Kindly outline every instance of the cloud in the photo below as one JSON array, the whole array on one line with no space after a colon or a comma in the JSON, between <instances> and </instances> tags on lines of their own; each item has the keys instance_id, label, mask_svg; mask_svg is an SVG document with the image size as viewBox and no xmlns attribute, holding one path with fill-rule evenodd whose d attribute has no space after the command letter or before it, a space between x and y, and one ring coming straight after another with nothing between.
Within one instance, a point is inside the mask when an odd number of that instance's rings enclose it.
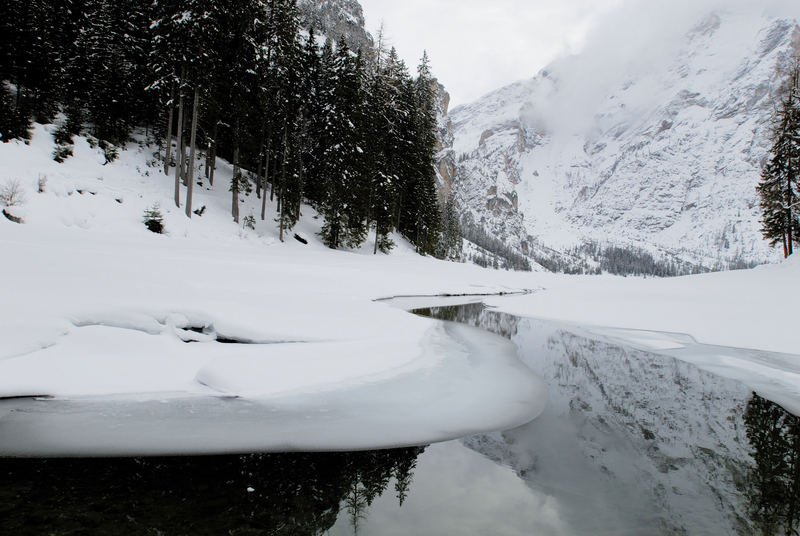
<instances>
[{"instance_id":1,"label":"cloud","mask_svg":"<svg viewBox=\"0 0 800 536\"><path fill-rule=\"evenodd\" d=\"M381 21L385 22L386 33L413 72L424 49L430 54L434 72L451 93L453 105L468 103L489 92L518 80L530 79L543 67L557 58L581 51L587 52L585 64L574 67L583 73L583 85L597 85L618 75L620 70L641 68L639 63L649 57L662 57L669 52L668 46L705 12L715 9L743 7L761 9L773 16L797 16L800 9L797 0L672 0L665 2L648 0L481 0L361 0L369 30L375 33ZM586 50L587 42L594 50Z\"/></svg>"},{"instance_id":2,"label":"cloud","mask_svg":"<svg viewBox=\"0 0 800 536\"><path fill-rule=\"evenodd\" d=\"M413 70L425 49L430 53L434 72L450 91L454 105L469 102L490 91L515 81L529 78L565 49L574 50L580 47L585 34L600 15L620 4L621 0L494 0L490 3L483 0L407 0L401 3L394 0L362 0L368 29L374 33L383 19L387 35Z\"/></svg>"},{"instance_id":3,"label":"cloud","mask_svg":"<svg viewBox=\"0 0 800 536\"><path fill-rule=\"evenodd\" d=\"M598 122L597 112L608 108L611 95L619 96L621 88L636 82L624 94L624 111L618 109L610 119L617 122L634 117L652 100L653 92L663 88L658 76L674 61L681 47L685 45L687 32L713 14L738 13L735 29L727 28L727 44L713 60L713 67L722 70L737 67L744 54L751 52L749 40L765 21L761 16L796 16L800 10L795 0L764 0L756 4L751 0L672 0L668 2L654 2L650 0L628 0L597 19L592 28L587 31L579 54L561 56L547 67L548 75L532 85L532 94L526 109L526 119L535 127L543 130L568 134L585 133L593 127L609 127ZM734 33L737 28L741 29L741 36Z\"/></svg>"}]
</instances>

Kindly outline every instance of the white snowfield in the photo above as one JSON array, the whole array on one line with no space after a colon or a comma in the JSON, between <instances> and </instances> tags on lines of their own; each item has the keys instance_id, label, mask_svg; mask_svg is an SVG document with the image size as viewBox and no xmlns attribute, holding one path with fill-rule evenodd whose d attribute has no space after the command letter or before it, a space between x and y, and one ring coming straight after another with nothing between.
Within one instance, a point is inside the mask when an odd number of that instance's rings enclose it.
<instances>
[{"instance_id":1,"label":"white snowfield","mask_svg":"<svg viewBox=\"0 0 800 536\"><path fill-rule=\"evenodd\" d=\"M203 216L189 219L171 203L173 178L148 165L154 148L131 144L116 162L104 166L101 152L76 139L75 156L60 165L52 161L51 127L37 126L32 144L0 143L0 186L17 179L27 197L24 206L4 207L26 221L21 226L0 216L0 271L4 285L0 298L0 398L0 455L98 455L177 454L293 450L341 450L418 444L519 425L534 418L542 409L546 389L515 356L512 343L476 330L417 317L378 298L448 294L488 294L538 288L533 295L490 300L508 311L589 325L689 333L703 343L796 353L800 339L789 308L797 299L800 264L793 262L746 272L667 280L577 277L495 271L418 257L402 239L393 254L372 256L370 242L360 251L331 251L315 236L322 222L305 206L302 221L283 244L277 238L273 204L268 204L268 218L250 231L229 219L231 166L220 161L215 187L196 187L195 207L207 206ZM739 372L757 366L764 376L782 381L781 393L797 391L798 358L751 360L746 352L728 367ZM142 213L155 202L160 203L168 235L152 234L142 225ZM259 199L243 196L242 216L258 215ZM623 331L598 335L641 341ZM293 239L294 231L310 242L306 246ZM45 176L44 193L36 192Z\"/></svg>"}]
</instances>

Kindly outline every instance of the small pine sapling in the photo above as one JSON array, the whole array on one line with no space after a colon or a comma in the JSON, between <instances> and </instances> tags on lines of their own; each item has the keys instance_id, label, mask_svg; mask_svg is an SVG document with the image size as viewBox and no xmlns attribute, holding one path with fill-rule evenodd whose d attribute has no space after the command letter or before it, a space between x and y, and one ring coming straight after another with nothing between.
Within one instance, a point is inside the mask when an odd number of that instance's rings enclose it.
<instances>
[{"instance_id":1,"label":"small pine sapling","mask_svg":"<svg viewBox=\"0 0 800 536\"><path fill-rule=\"evenodd\" d=\"M252 230L255 230L256 226L256 220L253 214L250 214L243 219L243 227L248 228Z\"/></svg>"},{"instance_id":2,"label":"small pine sapling","mask_svg":"<svg viewBox=\"0 0 800 536\"><path fill-rule=\"evenodd\" d=\"M385 254L389 254L396 244L393 241L388 234L380 234L378 237L377 249Z\"/></svg>"},{"instance_id":3,"label":"small pine sapling","mask_svg":"<svg viewBox=\"0 0 800 536\"><path fill-rule=\"evenodd\" d=\"M112 144L105 141L101 140L98 144L103 153L105 160L104 165L108 164L114 161L118 158L118 148Z\"/></svg>"},{"instance_id":4,"label":"small pine sapling","mask_svg":"<svg viewBox=\"0 0 800 536\"><path fill-rule=\"evenodd\" d=\"M156 203L150 208L146 209L144 213L143 222L147 228L149 230L154 233L163 234L165 229L164 228L163 216L160 210L158 203Z\"/></svg>"},{"instance_id":5,"label":"small pine sapling","mask_svg":"<svg viewBox=\"0 0 800 536\"><path fill-rule=\"evenodd\" d=\"M73 135L70 131L66 118L60 125L53 133L53 138L56 144L62 146L69 145L73 145Z\"/></svg>"},{"instance_id":6,"label":"small pine sapling","mask_svg":"<svg viewBox=\"0 0 800 536\"><path fill-rule=\"evenodd\" d=\"M56 146L53 152L53 160L58 163L62 163L68 158L73 155L73 145L56 145Z\"/></svg>"}]
</instances>

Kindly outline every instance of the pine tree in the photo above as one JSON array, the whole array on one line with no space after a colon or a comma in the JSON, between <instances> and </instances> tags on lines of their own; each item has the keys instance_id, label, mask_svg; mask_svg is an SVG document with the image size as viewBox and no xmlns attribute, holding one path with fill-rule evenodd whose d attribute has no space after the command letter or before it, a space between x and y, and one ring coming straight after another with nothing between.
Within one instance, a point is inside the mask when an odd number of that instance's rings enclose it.
<instances>
[{"instance_id":1,"label":"pine tree","mask_svg":"<svg viewBox=\"0 0 800 536\"><path fill-rule=\"evenodd\" d=\"M0 90L3 94L0 98L0 133L5 141L17 137L27 138L31 119L45 123L50 122L57 111L56 103L60 100L68 51L61 49L61 45L68 40L65 36L72 27L69 23L72 18L72 2L55 3L48 0L7 0L3 3L0 24L0 82L9 81L13 86L13 94L6 95L5 83Z\"/></svg>"},{"instance_id":2,"label":"pine tree","mask_svg":"<svg viewBox=\"0 0 800 536\"><path fill-rule=\"evenodd\" d=\"M307 150L306 130L307 116L306 102L309 97L308 92L309 84L304 71L307 59L305 55L306 48L298 37L299 19L296 3L292 1L282 5L275 18L274 69L276 100L272 116L280 122L274 126L281 134L277 145L280 162L277 175L273 175L273 180L277 182L279 237L283 242L285 234L298 222L304 187L304 166L303 159Z\"/></svg>"},{"instance_id":3,"label":"pine tree","mask_svg":"<svg viewBox=\"0 0 800 536\"><path fill-rule=\"evenodd\" d=\"M447 198L442 208L441 221L442 230L439 242L437 246L436 255L438 258L451 260L460 260L463 247L462 232L457 208L454 197L451 193Z\"/></svg>"},{"instance_id":4,"label":"pine tree","mask_svg":"<svg viewBox=\"0 0 800 536\"><path fill-rule=\"evenodd\" d=\"M256 0L232 0L220 11L220 26L223 37L219 50L222 54L219 63L219 74L227 79L226 90L226 108L223 113L228 117L229 133L232 146L234 173L230 187L232 198L232 216L235 222L239 223L239 194L250 186L241 170L242 148L248 149L249 131L255 130L252 120L251 111L258 108L257 76L256 67L261 46L256 39L260 18L263 14L262 4Z\"/></svg>"},{"instance_id":5,"label":"pine tree","mask_svg":"<svg viewBox=\"0 0 800 536\"><path fill-rule=\"evenodd\" d=\"M329 95L330 101L324 105L322 158L325 162L321 177L324 185L324 196L319 206L325 220L321 233L324 243L333 249L344 245L355 247L362 243L366 236L366 218L364 198L367 187L364 177L363 156L359 126L362 122L363 102L362 88L363 66L359 55L353 55L342 38L337 45L332 72L332 90Z\"/></svg>"},{"instance_id":6,"label":"pine tree","mask_svg":"<svg viewBox=\"0 0 800 536\"><path fill-rule=\"evenodd\" d=\"M86 70L87 85L83 96L89 112L88 117L94 126L95 137L115 143L126 141L132 127L145 121L144 91L146 78L143 74L149 37L147 33L149 15L137 0L90 0L86 5L86 15L77 45Z\"/></svg>"},{"instance_id":7,"label":"pine tree","mask_svg":"<svg viewBox=\"0 0 800 536\"><path fill-rule=\"evenodd\" d=\"M412 164L409 193L410 197L405 200L407 231L418 252L424 254L434 254L438 241L440 226L440 212L436 190L434 160L436 145L436 117L434 97L434 80L431 74L428 56L425 52L418 68L418 75L413 88L413 100L415 104L413 112Z\"/></svg>"},{"instance_id":8,"label":"pine tree","mask_svg":"<svg viewBox=\"0 0 800 536\"><path fill-rule=\"evenodd\" d=\"M793 254L795 244L800 243L800 60L795 60L790 75L788 88L778 110L776 123L773 129L771 155L762 172L762 178L757 188L760 196L762 212L762 234L772 247L782 242L785 258Z\"/></svg>"},{"instance_id":9,"label":"pine tree","mask_svg":"<svg viewBox=\"0 0 800 536\"><path fill-rule=\"evenodd\" d=\"M262 195L262 220L266 215L266 187L270 183L270 200L276 195L281 238L297 223L304 199L317 208L324 218L322 237L330 247L358 247L375 228L374 252L391 250L393 227L407 236L422 253L433 254L440 239L440 212L437 202L432 158L435 147L432 78L425 55L416 81L393 50L387 53L380 38L377 50L350 51L345 41L319 48L313 29L306 38L300 29L297 0L151 0L84 0L6 0L0 22L0 136L4 141L28 133L31 118L46 122L60 108L67 116L57 129L58 142L66 144L86 126L100 139L122 144L134 127L158 125L156 138L164 141L164 172L168 175L175 160L175 204L181 206L181 183L186 185L185 213L191 218L196 151L205 149L206 177L213 183L216 153L234 163L231 215L238 221L239 195L250 190L253 169L258 195ZM178 148L173 159L172 138L177 134Z\"/></svg>"},{"instance_id":10,"label":"pine tree","mask_svg":"<svg viewBox=\"0 0 800 536\"><path fill-rule=\"evenodd\" d=\"M304 164L304 195L312 205L317 205L321 197L322 186L319 179L321 165L319 154L321 143L320 136L323 101L325 92L326 73L323 64L322 52L317 45L315 29L311 27L301 54L303 66L302 70L304 74L303 79L304 83L303 92L305 96L304 109L304 120L303 124L305 145L303 158Z\"/></svg>"},{"instance_id":11,"label":"pine tree","mask_svg":"<svg viewBox=\"0 0 800 536\"><path fill-rule=\"evenodd\" d=\"M389 236L392 230L397 194L398 180L394 164L397 157L399 100L394 79L397 57L384 54L382 30L377 43L374 70L367 81L368 89L364 127L366 152L364 161L369 184L369 193L368 197L370 219L374 222L376 235L373 251L389 252L395 245Z\"/></svg>"}]
</instances>

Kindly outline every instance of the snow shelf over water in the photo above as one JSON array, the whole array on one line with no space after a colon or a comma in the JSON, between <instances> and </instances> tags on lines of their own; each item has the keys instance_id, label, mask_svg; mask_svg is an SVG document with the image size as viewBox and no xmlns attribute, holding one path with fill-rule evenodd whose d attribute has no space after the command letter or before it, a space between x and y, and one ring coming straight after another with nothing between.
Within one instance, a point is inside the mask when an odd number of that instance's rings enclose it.
<instances>
[{"instance_id":1,"label":"snow shelf over water","mask_svg":"<svg viewBox=\"0 0 800 536\"><path fill-rule=\"evenodd\" d=\"M472 327L433 321L413 362L361 381L313 385L336 365L357 367L358 361L381 360L380 342L338 343L337 358L323 370L306 369L303 364L315 359L314 350L329 352L329 344L281 344L262 346L225 358L211 359L197 371L197 391L164 391L97 396L74 396L50 399L30 398L0 400L0 455L23 456L110 456L233 453L237 452L354 450L416 445L460 437L482 431L511 428L534 419L544 407L545 387L516 357L514 346L503 338ZM306 378L291 389L293 378ZM7 369L10 361L0 363Z\"/></svg>"}]
</instances>

